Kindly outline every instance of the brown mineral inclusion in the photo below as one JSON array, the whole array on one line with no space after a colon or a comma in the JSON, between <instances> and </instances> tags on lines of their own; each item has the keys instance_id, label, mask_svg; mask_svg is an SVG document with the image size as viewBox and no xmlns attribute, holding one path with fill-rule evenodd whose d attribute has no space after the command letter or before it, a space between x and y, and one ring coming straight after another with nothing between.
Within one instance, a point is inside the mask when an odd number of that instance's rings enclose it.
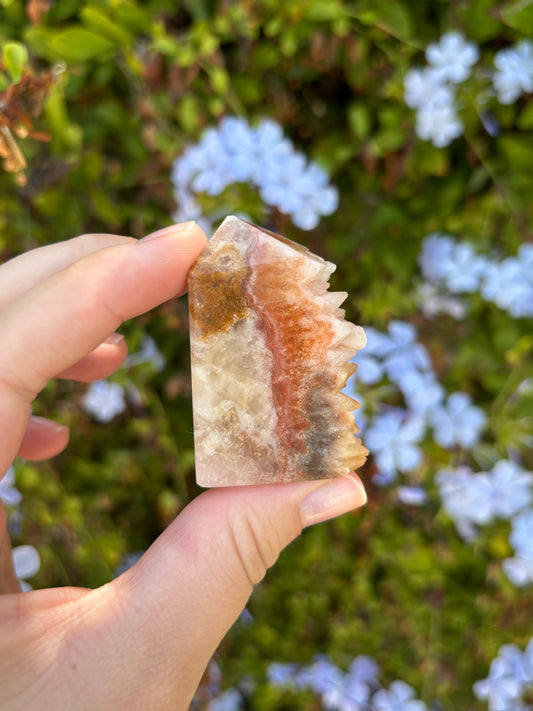
<instances>
[{"instance_id":1,"label":"brown mineral inclusion","mask_svg":"<svg viewBox=\"0 0 533 711\"><path fill-rule=\"evenodd\" d=\"M343 310L338 308L348 294L328 292L328 280L335 267L300 245L235 217L226 217L189 273L189 292L196 479L201 486L212 487L342 477L363 464L368 453L357 437L352 411L360 405L340 391L357 367L348 360L367 343L363 329L345 320Z\"/></svg>"}]
</instances>

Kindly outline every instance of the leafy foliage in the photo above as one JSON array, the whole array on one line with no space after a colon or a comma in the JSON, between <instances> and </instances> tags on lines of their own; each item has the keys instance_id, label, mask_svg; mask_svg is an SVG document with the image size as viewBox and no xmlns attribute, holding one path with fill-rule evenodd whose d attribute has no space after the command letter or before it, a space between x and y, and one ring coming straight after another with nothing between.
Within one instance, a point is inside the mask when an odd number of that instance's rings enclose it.
<instances>
[{"instance_id":1,"label":"leafy foliage","mask_svg":"<svg viewBox=\"0 0 533 711\"><path fill-rule=\"evenodd\" d=\"M272 212L269 227L301 242L338 265L332 288L348 291L347 314L351 320L383 330L393 318L412 322L429 350L437 376L447 389L470 393L490 417L485 442L472 454L456 449L449 455L426 441L426 460L415 477L428 488L429 500L422 510L399 505L395 492L372 485L373 461L363 472L371 500L365 512L307 530L285 553L250 602L253 625L238 624L218 652L228 686L253 678L250 709L319 709L313 696L275 688L265 682L267 665L274 661L309 663L316 653L326 653L344 669L356 654L371 654L379 661L385 683L402 678L416 688L424 701L452 709L484 709L472 696L472 683L484 677L501 644L511 641L524 648L530 636L530 590L514 588L501 570L501 560L510 554L508 522L492 522L473 545L465 544L442 508L433 474L449 462L489 468L511 450L531 470L532 389L518 389L531 375L531 324L524 318L515 319L473 294L466 319L457 323L452 317L425 318L416 302L414 286L421 278L417 261L424 236L439 231L463 237L481 253L502 260L531 239L531 185L533 102L527 93L508 106L497 102L486 71L483 90L466 80L459 96L464 135L442 150L416 137L414 112L403 101L403 78L409 69L424 64L424 47L454 28L479 45L483 64L490 69L496 51L533 36L532 3L488 0L407 3L403 0L260 0L197 0L178 4L169 0L68 0L56 3L2 0L0 92L25 87L0 106L0 128L6 127L28 166L6 162L0 176L0 250L3 260L31 248L91 231L141 236L170 222L177 208L170 176L174 159L223 116L238 115L252 123L268 117L278 122L297 148L328 171L340 194L340 208L309 234L296 229L282 212ZM85 386L53 382L35 404L35 412L71 425L71 442L67 452L42 466L17 462L17 487L24 493L23 512L12 513L13 539L37 546L44 563L34 585L99 585L109 580L126 553L144 549L197 491L194 483L186 304L178 300L123 328L131 351L137 351L147 333L156 341L168 365L157 373L149 363L135 364L114 377L131 394L125 413L101 428L81 409ZM247 192L228 189L220 199L235 212L246 209ZM487 117L499 128L492 136L484 127ZM376 401L390 390L369 393Z\"/></svg>"}]
</instances>

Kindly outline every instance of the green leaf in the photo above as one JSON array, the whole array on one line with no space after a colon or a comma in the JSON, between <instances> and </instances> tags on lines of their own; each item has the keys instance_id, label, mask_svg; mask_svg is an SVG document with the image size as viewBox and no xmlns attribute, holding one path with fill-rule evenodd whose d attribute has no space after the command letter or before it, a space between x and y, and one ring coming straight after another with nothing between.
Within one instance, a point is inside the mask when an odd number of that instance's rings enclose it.
<instances>
[{"instance_id":1,"label":"green leaf","mask_svg":"<svg viewBox=\"0 0 533 711\"><path fill-rule=\"evenodd\" d=\"M132 36L119 25L111 20L104 12L92 6L82 8L80 15L83 22L97 34L125 47L129 46L132 41Z\"/></svg>"},{"instance_id":2,"label":"green leaf","mask_svg":"<svg viewBox=\"0 0 533 711\"><path fill-rule=\"evenodd\" d=\"M397 0L394 3L389 0L381 0L378 2L366 2L358 3L357 7L351 9L350 14L358 19L363 24L378 27L387 33L404 41L408 41L411 39L413 32L412 20L409 11Z\"/></svg>"},{"instance_id":3,"label":"green leaf","mask_svg":"<svg viewBox=\"0 0 533 711\"><path fill-rule=\"evenodd\" d=\"M186 95L181 101L177 109L177 117L181 125L186 132L194 132L199 123L200 111L196 98L191 95Z\"/></svg>"},{"instance_id":4,"label":"green leaf","mask_svg":"<svg viewBox=\"0 0 533 711\"><path fill-rule=\"evenodd\" d=\"M524 108L521 112L517 120L517 126L522 130L529 130L533 129L533 102L529 102Z\"/></svg>"},{"instance_id":5,"label":"green leaf","mask_svg":"<svg viewBox=\"0 0 533 711\"><path fill-rule=\"evenodd\" d=\"M83 139L83 132L80 126L70 123L66 105L64 90L64 82L59 81L51 89L45 102L44 111L49 129L52 135L54 148L59 149L63 147L69 150L77 151L81 146Z\"/></svg>"},{"instance_id":6,"label":"green leaf","mask_svg":"<svg viewBox=\"0 0 533 711\"><path fill-rule=\"evenodd\" d=\"M229 76L225 68L219 67L215 67L209 74L211 83L216 94L220 96L224 96L228 92L230 84Z\"/></svg>"},{"instance_id":7,"label":"green leaf","mask_svg":"<svg viewBox=\"0 0 533 711\"><path fill-rule=\"evenodd\" d=\"M533 148L530 137L525 135L504 135L499 137L498 145L501 152L507 159L508 165L512 166L513 170L522 170L528 172L533 162Z\"/></svg>"},{"instance_id":8,"label":"green leaf","mask_svg":"<svg viewBox=\"0 0 533 711\"><path fill-rule=\"evenodd\" d=\"M81 61L93 59L107 59L111 51L115 50L116 44L110 40L83 28L74 27L59 32L51 37L50 43L51 48L62 58L68 61Z\"/></svg>"},{"instance_id":9,"label":"green leaf","mask_svg":"<svg viewBox=\"0 0 533 711\"><path fill-rule=\"evenodd\" d=\"M458 10L459 14L465 29L465 34L470 40L480 42L485 42L497 36L501 31L501 23L494 16L494 0L474 0Z\"/></svg>"},{"instance_id":10,"label":"green leaf","mask_svg":"<svg viewBox=\"0 0 533 711\"><path fill-rule=\"evenodd\" d=\"M500 8L500 15L503 22L509 26L520 31L529 36L533 36L533 0L518 0Z\"/></svg>"},{"instance_id":11,"label":"green leaf","mask_svg":"<svg viewBox=\"0 0 533 711\"><path fill-rule=\"evenodd\" d=\"M316 22L331 22L344 15L344 9L339 3L332 0L316 0L308 6L305 11L305 20Z\"/></svg>"},{"instance_id":12,"label":"green leaf","mask_svg":"<svg viewBox=\"0 0 533 711\"><path fill-rule=\"evenodd\" d=\"M195 22L202 22L210 20L214 14L217 4L216 0L183 0L183 3L189 13Z\"/></svg>"},{"instance_id":13,"label":"green leaf","mask_svg":"<svg viewBox=\"0 0 533 711\"><path fill-rule=\"evenodd\" d=\"M348 120L352 130L359 140L363 140L367 138L370 132L371 124L371 117L367 106L361 102L353 102L348 109Z\"/></svg>"},{"instance_id":14,"label":"green leaf","mask_svg":"<svg viewBox=\"0 0 533 711\"><path fill-rule=\"evenodd\" d=\"M16 42L10 42L5 44L3 51L3 61L8 72L13 82L18 83L22 77L29 58L27 49L23 44Z\"/></svg>"}]
</instances>

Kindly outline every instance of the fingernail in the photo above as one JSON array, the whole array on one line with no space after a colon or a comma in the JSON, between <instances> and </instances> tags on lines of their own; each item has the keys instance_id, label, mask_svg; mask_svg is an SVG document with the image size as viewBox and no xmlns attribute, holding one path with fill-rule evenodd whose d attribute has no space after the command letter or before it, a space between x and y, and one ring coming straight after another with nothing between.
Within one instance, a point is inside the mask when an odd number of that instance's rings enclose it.
<instances>
[{"instance_id":1,"label":"fingernail","mask_svg":"<svg viewBox=\"0 0 533 711\"><path fill-rule=\"evenodd\" d=\"M34 424L44 429L47 429L56 432L64 431L69 429L68 426L62 424L46 418L38 416L32 415L31 418Z\"/></svg>"},{"instance_id":2,"label":"fingernail","mask_svg":"<svg viewBox=\"0 0 533 711\"><path fill-rule=\"evenodd\" d=\"M352 473L351 475L330 481L311 492L300 504L300 511L302 526L304 527L330 519L360 507L366 503L367 497L364 487L358 476Z\"/></svg>"},{"instance_id":3,"label":"fingernail","mask_svg":"<svg viewBox=\"0 0 533 711\"><path fill-rule=\"evenodd\" d=\"M175 235L177 236L192 229L196 225L195 221L188 222L182 223L172 225L149 234L139 240L139 242L144 242L161 237L165 237Z\"/></svg>"},{"instance_id":4,"label":"fingernail","mask_svg":"<svg viewBox=\"0 0 533 711\"><path fill-rule=\"evenodd\" d=\"M103 343L107 345L117 345L123 341L124 340L124 336L122 334L118 333L112 333L111 335L107 337Z\"/></svg>"}]
</instances>

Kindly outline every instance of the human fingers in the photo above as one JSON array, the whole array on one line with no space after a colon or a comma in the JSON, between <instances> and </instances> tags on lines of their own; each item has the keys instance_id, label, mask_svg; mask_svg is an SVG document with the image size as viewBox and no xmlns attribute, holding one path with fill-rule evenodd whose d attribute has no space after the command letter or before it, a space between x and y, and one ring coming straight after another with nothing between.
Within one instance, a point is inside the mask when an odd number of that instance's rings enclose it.
<instances>
[{"instance_id":1,"label":"human fingers","mask_svg":"<svg viewBox=\"0 0 533 711\"><path fill-rule=\"evenodd\" d=\"M29 420L24 434L16 455L29 460L40 460L49 458L54 456L60 452L67 446L69 438L69 431L68 427L52 420L37 416L31 416Z\"/></svg>"},{"instance_id":2,"label":"human fingers","mask_svg":"<svg viewBox=\"0 0 533 711\"><path fill-rule=\"evenodd\" d=\"M135 243L134 239L130 237L107 234L85 234L63 242L45 246L31 250L14 258L0 266L0 310L36 284L93 252L113 245Z\"/></svg>"},{"instance_id":3,"label":"human fingers","mask_svg":"<svg viewBox=\"0 0 533 711\"><path fill-rule=\"evenodd\" d=\"M65 371L58 373L57 377L85 382L89 382L105 378L115 371L124 361L127 354L127 347L122 335L114 333L93 351ZM33 416L29 421L18 451L16 455L31 460L40 460L52 457L59 453L67 446L69 437L68 428L60 423L41 417Z\"/></svg>"},{"instance_id":4,"label":"human fingers","mask_svg":"<svg viewBox=\"0 0 533 711\"><path fill-rule=\"evenodd\" d=\"M366 502L366 495L359 479L354 475L342 479L210 490L194 500L159 538L135 566L109 585L80 600L87 610L77 631L84 640L84 651L93 661L92 673L100 680L92 706L104 709L123 707L138 709L149 707L172 711L186 710L209 660L222 638L242 611L253 589L287 544L299 534L302 528L356 508ZM122 676L119 684L108 660L121 657ZM126 688L136 688L135 699L125 698ZM108 641L102 646L103 635Z\"/></svg>"},{"instance_id":5,"label":"human fingers","mask_svg":"<svg viewBox=\"0 0 533 711\"><path fill-rule=\"evenodd\" d=\"M135 243L134 238L109 234L85 234L66 241L38 248L20 255L0 266L0 310L30 288L41 281L91 253L113 245ZM123 362L127 354L127 349L122 338L115 334L86 356L77 364L64 373L58 374L59 377L88 382L106 377L115 371Z\"/></svg>"},{"instance_id":6,"label":"human fingers","mask_svg":"<svg viewBox=\"0 0 533 711\"><path fill-rule=\"evenodd\" d=\"M64 379L71 379L83 382L90 382L108 377L120 367L124 361L127 355L127 346L123 336L117 333L112 333L106 340L90 353L73 365L59 373L55 376Z\"/></svg>"},{"instance_id":7,"label":"human fingers","mask_svg":"<svg viewBox=\"0 0 533 711\"><path fill-rule=\"evenodd\" d=\"M205 235L193 222L161 230L138 242L117 245L98 250L38 283L0 311L0 412L9 413L0 424L0 471L7 469L18 449L25 430L31 401L51 377L67 370L100 345L122 321L144 312L185 291L188 270L205 245Z\"/></svg>"}]
</instances>

